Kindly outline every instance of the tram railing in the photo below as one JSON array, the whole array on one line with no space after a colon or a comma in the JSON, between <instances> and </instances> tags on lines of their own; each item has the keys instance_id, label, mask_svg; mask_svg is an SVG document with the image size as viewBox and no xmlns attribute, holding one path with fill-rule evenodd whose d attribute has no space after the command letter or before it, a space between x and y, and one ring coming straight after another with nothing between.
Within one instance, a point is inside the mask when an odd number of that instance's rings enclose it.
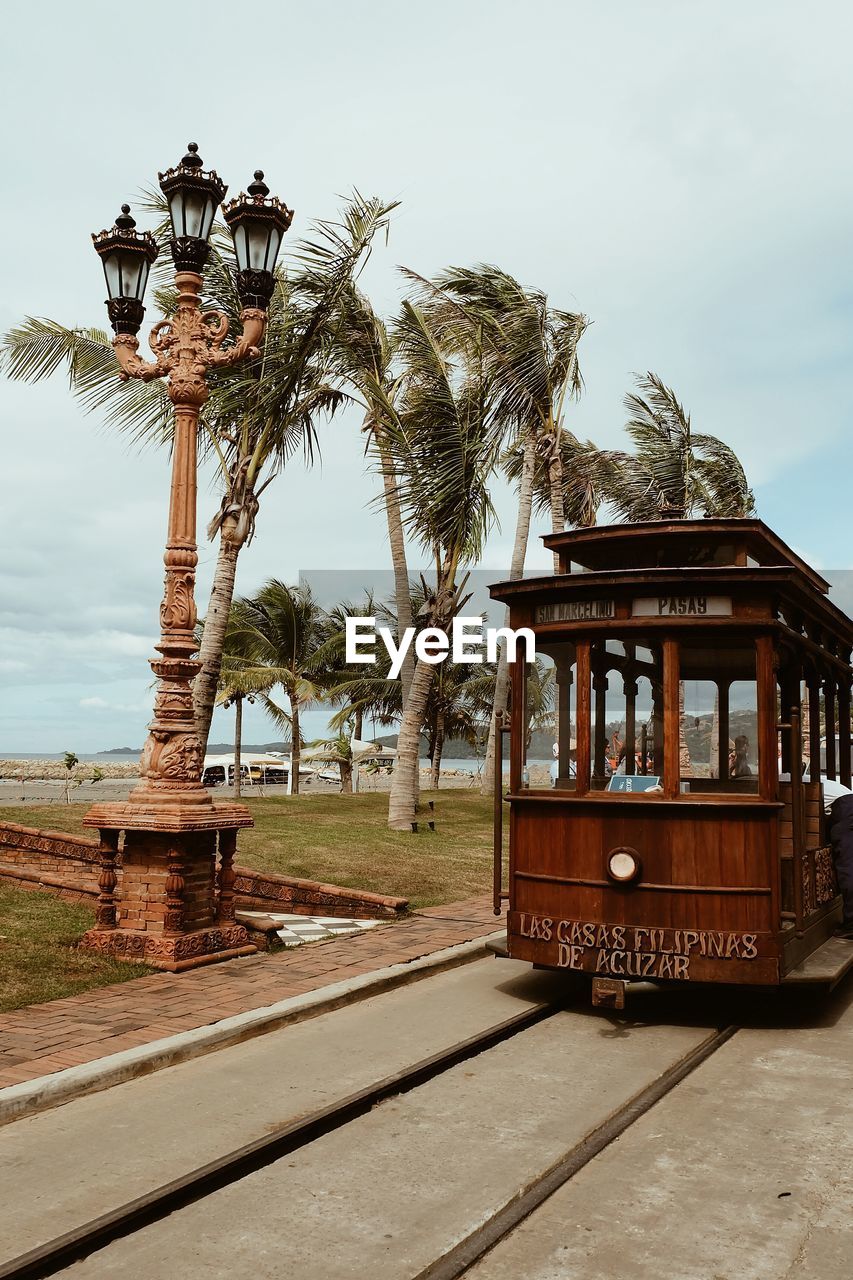
<instances>
[{"instance_id":1,"label":"tram railing","mask_svg":"<svg viewBox=\"0 0 853 1280\"><path fill-rule=\"evenodd\" d=\"M804 936L805 909L804 892L804 864L806 845L805 811L803 801L803 764L801 718L800 708L795 705L790 708L788 721L777 724L777 731L789 733L790 772L791 782L791 841L793 868L793 897L795 934L798 939Z\"/></svg>"}]
</instances>

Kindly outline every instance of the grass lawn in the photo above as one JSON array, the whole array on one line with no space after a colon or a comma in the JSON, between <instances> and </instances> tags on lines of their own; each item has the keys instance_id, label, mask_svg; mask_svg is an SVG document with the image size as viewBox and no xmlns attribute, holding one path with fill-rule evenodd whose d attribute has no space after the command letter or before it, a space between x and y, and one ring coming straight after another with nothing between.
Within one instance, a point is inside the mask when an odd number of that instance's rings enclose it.
<instances>
[{"instance_id":1,"label":"grass lawn","mask_svg":"<svg viewBox=\"0 0 853 1280\"><path fill-rule=\"evenodd\" d=\"M147 965L125 963L75 948L74 944L94 922L94 911L87 906L67 903L49 894L13 888L0 883L0 1011L6 1011L71 995L152 972Z\"/></svg>"},{"instance_id":2,"label":"grass lawn","mask_svg":"<svg viewBox=\"0 0 853 1280\"><path fill-rule=\"evenodd\" d=\"M436 833L423 829L416 835L387 830L388 796L373 792L349 797L332 794L247 800L256 827L239 833L237 862L255 868L408 898L413 907L437 905L489 892L491 881L492 845L492 801L471 791L445 790L422 794L423 803L434 798ZM88 807L84 804L0 808L0 820L84 834L82 817Z\"/></svg>"}]
</instances>

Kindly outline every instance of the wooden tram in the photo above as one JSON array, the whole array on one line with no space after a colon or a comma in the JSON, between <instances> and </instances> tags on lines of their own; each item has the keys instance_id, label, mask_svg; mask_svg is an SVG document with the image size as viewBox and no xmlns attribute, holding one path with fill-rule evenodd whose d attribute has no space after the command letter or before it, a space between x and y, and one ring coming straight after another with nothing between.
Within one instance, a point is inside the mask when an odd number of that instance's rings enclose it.
<instances>
[{"instance_id":1,"label":"wooden tram","mask_svg":"<svg viewBox=\"0 0 853 1280\"><path fill-rule=\"evenodd\" d=\"M671 980L771 985L796 981L836 981L853 963L853 942L832 937L840 915L831 851L826 841L822 775L851 787L851 653L853 622L828 600L828 584L759 520L704 519L593 528L548 536L543 541L558 557L559 573L497 584L491 596L508 604L510 626L534 632L539 672L529 670L522 647L511 664L512 711L500 728L510 734L510 789L502 800L500 770L496 781L495 911L508 901L507 955L545 966L593 975L593 999L623 1002L626 980ZM529 679L555 680L557 717L553 767L527 765ZM503 801L509 805L508 892L503 891Z\"/></svg>"}]
</instances>

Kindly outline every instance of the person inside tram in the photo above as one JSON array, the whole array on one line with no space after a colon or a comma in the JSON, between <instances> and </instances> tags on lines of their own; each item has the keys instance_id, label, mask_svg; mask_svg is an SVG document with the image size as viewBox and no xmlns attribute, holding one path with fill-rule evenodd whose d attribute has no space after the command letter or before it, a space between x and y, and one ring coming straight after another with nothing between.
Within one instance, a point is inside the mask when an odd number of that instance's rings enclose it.
<instances>
[{"instance_id":1,"label":"person inside tram","mask_svg":"<svg viewBox=\"0 0 853 1280\"><path fill-rule=\"evenodd\" d=\"M748 762L749 750L749 741L747 735L738 735L732 744L729 756L729 775L733 778L747 777L752 775L752 770Z\"/></svg>"},{"instance_id":2,"label":"person inside tram","mask_svg":"<svg viewBox=\"0 0 853 1280\"><path fill-rule=\"evenodd\" d=\"M824 807L829 816L828 833L839 889L842 897L843 913L842 920L835 934L853 942L853 792L835 780L823 779Z\"/></svg>"},{"instance_id":3,"label":"person inside tram","mask_svg":"<svg viewBox=\"0 0 853 1280\"><path fill-rule=\"evenodd\" d=\"M820 775L824 812L827 816L827 836L831 848L838 886L842 899L842 920L836 931L836 935L853 942L853 791L837 780ZM811 781L811 767L808 759L803 760L803 777L806 782ZM783 770L780 750L779 765L780 782L791 781L790 773Z\"/></svg>"},{"instance_id":4,"label":"person inside tram","mask_svg":"<svg viewBox=\"0 0 853 1280\"><path fill-rule=\"evenodd\" d=\"M843 787L843 794L838 794L828 809L829 815L828 832L839 889L842 897L843 911L842 920L835 934L853 942L853 792ZM825 789L829 780L824 780ZM834 785L840 788L841 784Z\"/></svg>"},{"instance_id":5,"label":"person inside tram","mask_svg":"<svg viewBox=\"0 0 853 1280\"><path fill-rule=\"evenodd\" d=\"M559 744L555 741L552 747L553 760L550 766L550 778L552 787L556 787L557 782L559 775ZM566 776L573 778L577 777L576 744L573 739L569 749Z\"/></svg>"}]
</instances>

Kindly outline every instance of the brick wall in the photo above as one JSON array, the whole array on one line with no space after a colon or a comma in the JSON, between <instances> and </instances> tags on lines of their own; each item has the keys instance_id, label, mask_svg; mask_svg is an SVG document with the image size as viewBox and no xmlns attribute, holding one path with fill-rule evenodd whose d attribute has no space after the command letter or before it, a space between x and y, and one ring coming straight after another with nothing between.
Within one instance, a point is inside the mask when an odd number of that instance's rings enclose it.
<instances>
[{"instance_id":1,"label":"brick wall","mask_svg":"<svg viewBox=\"0 0 853 1280\"><path fill-rule=\"evenodd\" d=\"M235 895L238 908L302 914L319 914L333 916L359 918L393 918L406 912L409 903L404 899L264 872L258 872L246 867L235 865Z\"/></svg>"},{"instance_id":2,"label":"brick wall","mask_svg":"<svg viewBox=\"0 0 853 1280\"><path fill-rule=\"evenodd\" d=\"M11 823L0 823L0 882L54 893L69 900L94 902L97 898L99 866L97 841L60 832L30 828ZM360 918L393 918L405 912L409 904L403 899L235 866L235 895L237 907L245 909ZM192 904L206 899L206 885L189 883L193 876L188 873L186 886L191 916L195 915ZM151 908L158 916L165 908L165 886L149 886ZM119 918L123 918L121 899L126 896L128 911L135 894L122 895L121 854L118 865ZM187 927L204 927L209 921L201 922L202 910L198 919L187 920ZM128 919L125 923L130 927L139 927ZM129 861L128 874L133 876Z\"/></svg>"},{"instance_id":3,"label":"brick wall","mask_svg":"<svg viewBox=\"0 0 853 1280\"><path fill-rule=\"evenodd\" d=\"M0 823L0 881L22 888L49 891L67 900L92 901L97 900L99 865L97 841L60 832L31 828L11 823Z\"/></svg>"}]
</instances>

